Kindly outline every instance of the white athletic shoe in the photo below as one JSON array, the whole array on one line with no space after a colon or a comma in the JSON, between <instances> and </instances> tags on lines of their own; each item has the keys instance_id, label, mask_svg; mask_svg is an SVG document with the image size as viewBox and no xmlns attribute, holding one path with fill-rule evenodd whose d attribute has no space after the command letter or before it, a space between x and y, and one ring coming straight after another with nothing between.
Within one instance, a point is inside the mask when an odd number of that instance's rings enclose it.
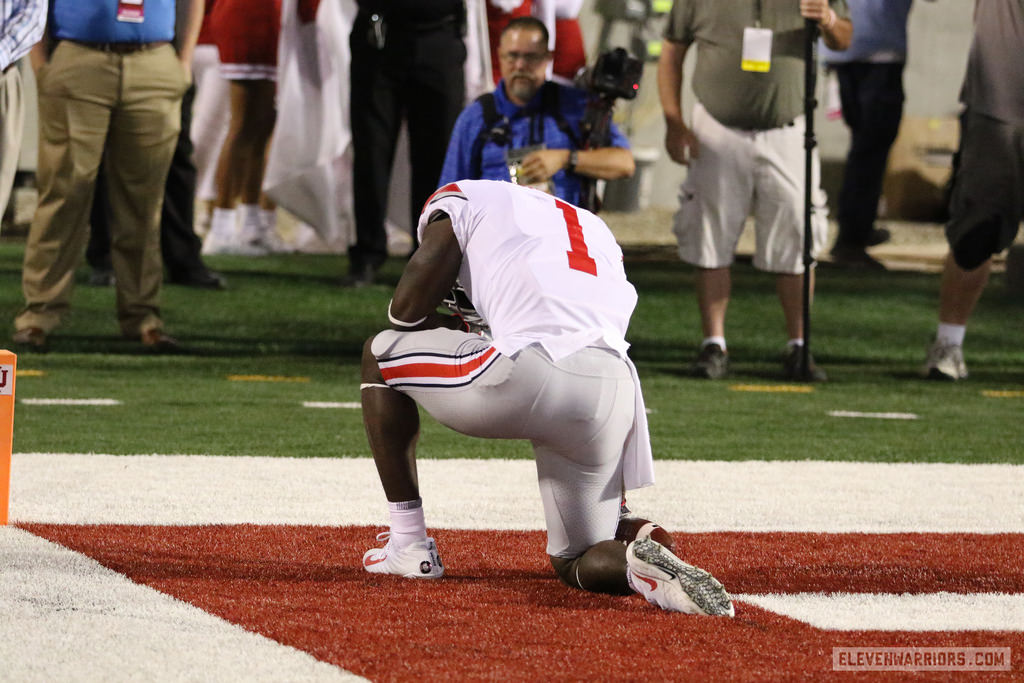
<instances>
[{"instance_id":1,"label":"white athletic shoe","mask_svg":"<svg viewBox=\"0 0 1024 683\"><path fill-rule=\"evenodd\" d=\"M243 241L241 236L234 234L224 234L214 229L206 235L201 250L201 255L219 255L226 254L230 255L259 256L267 254L267 250L259 244Z\"/></svg>"},{"instance_id":2,"label":"white athletic shoe","mask_svg":"<svg viewBox=\"0 0 1024 683\"><path fill-rule=\"evenodd\" d=\"M733 617L735 613L730 597L720 582L709 573L682 561L659 543L649 538L642 538L631 543L627 548L627 577L630 586L653 604L665 610L696 614Z\"/></svg>"},{"instance_id":3,"label":"white athletic shoe","mask_svg":"<svg viewBox=\"0 0 1024 683\"><path fill-rule=\"evenodd\" d=\"M929 349L923 375L929 379L953 381L966 378L968 374L963 357L961 346L946 343L936 340Z\"/></svg>"},{"instance_id":4,"label":"white athletic shoe","mask_svg":"<svg viewBox=\"0 0 1024 683\"><path fill-rule=\"evenodd\" d=\"M214 255L230 253L235 244L235 239L216 230L210 230L206 235L201 248L201 255Z\"/></svg>"},{"instance_id":5,"label":"white athletic shoe","mask_svg":"<svg viewBox=\"0 0 1024 683\"><path fill-rule=\"evenodd\" d=\"M259 212L259 242L262 247L266 249L268 253L277 254L295 253L296 249L284 240L277 230L277 215L276 210L267 210L261 209Z\"/></svg>"},{"instance_id":6,"label":"white athletic shoe","mask_svg":"<svg viewBox=\"0 0 1024 683\"><path fill-rule=\"evenodd\" d=\"M260 238L259 244L269 253L276 254L287 254L296 252L294 247L289 244L284 240L273 226L265 226L264 231Z\"/></svg>"},{"instance_id":7,"label":"white athletic shoe","mask_svg":"<svg viewBox=\"0 0 1024 683\"><path fill-rule=\"evenodd\" d=\"M249 221L243 220L240 224L238 234L237 254L253 256L260 256L268 254L269 250L263 241L263 228L261 223L257 221Z\"/></svg>"},{"instance_id":8,"label":"white athletic shoe","mask_svg":"<svg viewBox=\"0 0 1024 683\"><path fill-rule=\"evenodd\" d=\"M434 538L427 538L425 542L419 542L400 548L394 547L390 540L390 532L383 532L377 535L377 541L388 541L383 547L367 550L363 557L363 565L367 572L399 575L408 578L420 578L431 579L440 578L445 571Z\"/></svg>"}]
</instances>

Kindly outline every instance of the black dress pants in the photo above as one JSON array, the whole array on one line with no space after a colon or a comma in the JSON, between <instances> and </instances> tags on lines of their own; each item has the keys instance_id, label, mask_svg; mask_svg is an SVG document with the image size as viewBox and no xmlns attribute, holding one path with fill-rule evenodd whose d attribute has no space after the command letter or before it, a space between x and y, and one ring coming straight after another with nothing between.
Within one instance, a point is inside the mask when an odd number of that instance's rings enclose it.
<instances>
[{"instance_id":1,"label":"black dress pants","mask_svg":"<svg viewBox=\"0 0 1024 683\"><path fill-rule=\"evenodd\" d=\"M874 225L889 152L898 132L903 110L904 96L902 81L904 63L855 63L832 65L838 76L843 117L851 132L851 141L838 200L838 216L839 232L836 243L846 246L865 247Z\"/></svg>"},{"instance_id":2,"label":"black dress pants","mask_svg":"<svg viewBox=\"0 0 1024 683\"><path fill-rule=\"evenodd\" d=\"M366 268L377 268L387 259L387 239L384 225L395 150L403 119L407 125L411 172L410 203L413 232L424 203L436 188L443 165L451 130L464 104L465 91L463 67L466 53L458 20L454 16L425 24L404 24L398 19L385 17L382 48L376 43L369 12L359 12L350 35L351 59L351 120L353 155L353 190L356 242L349 250L350 268L354 274Z\"/></svg>"}]
</instances>

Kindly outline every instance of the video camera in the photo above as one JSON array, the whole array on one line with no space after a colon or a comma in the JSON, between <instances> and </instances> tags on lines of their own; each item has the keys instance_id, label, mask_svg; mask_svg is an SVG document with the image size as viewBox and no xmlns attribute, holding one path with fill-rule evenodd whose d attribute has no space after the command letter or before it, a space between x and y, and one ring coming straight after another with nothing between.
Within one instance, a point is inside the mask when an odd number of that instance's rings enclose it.
<instances>
[{"instance_id":1,"label":"video camera","mask_svg":"<svg viewBox=\"0 0 1024 683\"><path fill-rule=\"evenodd\" d=\"M590 94L581 124L581 149L593 149L607 147L611 142L611 122L614 105L617 99L633 100L637 95L644 62L629 54L624 48L618 47L601 54L593 66L581 71L575 79L575 85ZM597 212L600 208L596 190L596 183L593 178L581 177L581 207Z\"/></svg>"},{"instance_id":2,"label":"video camera","mask_svg":"<svg viewBox=\"0 0 1024 683\"><path fill-rule=\"evenodd\" d=\"M593 66L583 70L576 78L576 85L590 93L604 98L617 99L635 99L643 69L643 61L629 54L624 48L618 47L600 55Z\"/></svg>"}]
</instances>

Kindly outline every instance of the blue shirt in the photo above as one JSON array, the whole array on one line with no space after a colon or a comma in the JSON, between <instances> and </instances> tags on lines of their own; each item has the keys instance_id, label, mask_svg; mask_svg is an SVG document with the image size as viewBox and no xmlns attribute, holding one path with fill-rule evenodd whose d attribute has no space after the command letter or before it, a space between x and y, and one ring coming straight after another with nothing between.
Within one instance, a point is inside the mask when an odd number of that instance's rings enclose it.
<instances>
[{"instance_id":1,"label":"blue shirt","mask_svg":"<svg viewBox=\"0 0 1024 683\"><path fill-rule=\"evenodd\" d=\"M853 38L847 51L834 51L827 48L824 43L819 41L820 54L823 61L829 64L872 61L872 56L882 53L889 53L899 57L887 59L882 61L905 61L907 50L907 21L913 0L848 0L851 21L853 25Z\"/></svg>"},{"instance_id":2,"label":"blue shirt","mask_svg":"<svg viewBox=\"0 0 1024 683\"><path fill-rule=\"evenodd\" d=\"M508 144L502 145L490 139L480 146L477 139L484 126L484 108L478 101L463 109L456 122L449 143L439 185L466 179L511 180L505 157L507 150L541 144L550 149L568 149L579 148L568 135L559 129L557 116L541 111L543 88L523 107L508 100L502 79L493 93L497 115L508 119ZM558 84L558 103L563 119L577 140L581 139L580 128L588 96L584 91ZM582 190L580 176L561 169L551 177L554 195L573 204L580 204ZM613 123L611 129L611 146L629 148L628 140ZM475 147L480 149L480 160L473 160ZM479 174L473 172L478 166Z\"/></svg>"},{"instance_id":3,"label":"blue shirt","mask_svg":"<svg viewBox=\"0 0 1024 683\"><path fill-rule=\"evenodd\" d=\"M148 43L174 40L176 0L144 0L144 22L121 21L117 19L118 0L52 0L50 22L51 35L58 40L72 40L86 42Z\"/></svg>"},{"instance_id":4,"label":"blue shirt","mask_svg":"<svg viewBox=\"0 0 1024 683\"><path fill-rule=\"evenodd\" d=\"M5 69L29 52L32 46L42 38L46 22L47 0L0 0L0 20L2 24L0 31L0 70Z\"/></svg>"}]
</instances>

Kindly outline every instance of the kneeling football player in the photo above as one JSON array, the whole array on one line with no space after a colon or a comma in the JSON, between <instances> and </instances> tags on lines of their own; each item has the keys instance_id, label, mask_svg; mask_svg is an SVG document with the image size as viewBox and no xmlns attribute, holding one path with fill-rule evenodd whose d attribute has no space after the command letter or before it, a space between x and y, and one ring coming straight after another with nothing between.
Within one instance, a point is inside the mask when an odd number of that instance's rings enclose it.
<instances>
[{"instance_id":1,"label":"kneeling football player","mask_svg":"<svg viewBox=\"0 0 1024 683\"><path fill-rule=\"evenodd\" d=\"M653 462L640 384L624 338L637 297L623 270L622 252L609 229L597 216L544 193L507 182L476 180L445 185L426 202L418 227L420 246L408 262L387 310L392 329L376 334L364 346L361 394L366 434L389 505L390 531L379 536L387 543L364 553L365 570L414 578L439 578L445 572L435 541L427 536L415 462L420 406L451 429L476 437L529 440L533 447L547 529L547 551L557 575L569 586L612 595L638 592L659 607L680 612L733 616L729 594L709 573L683 562L661 544L646 536L625 545L615 539L622 491L653 484ZM470 332L461 317L437 313L438 306L458 283L490 329L487 335Z\"/></svg>"}]
</instances>

